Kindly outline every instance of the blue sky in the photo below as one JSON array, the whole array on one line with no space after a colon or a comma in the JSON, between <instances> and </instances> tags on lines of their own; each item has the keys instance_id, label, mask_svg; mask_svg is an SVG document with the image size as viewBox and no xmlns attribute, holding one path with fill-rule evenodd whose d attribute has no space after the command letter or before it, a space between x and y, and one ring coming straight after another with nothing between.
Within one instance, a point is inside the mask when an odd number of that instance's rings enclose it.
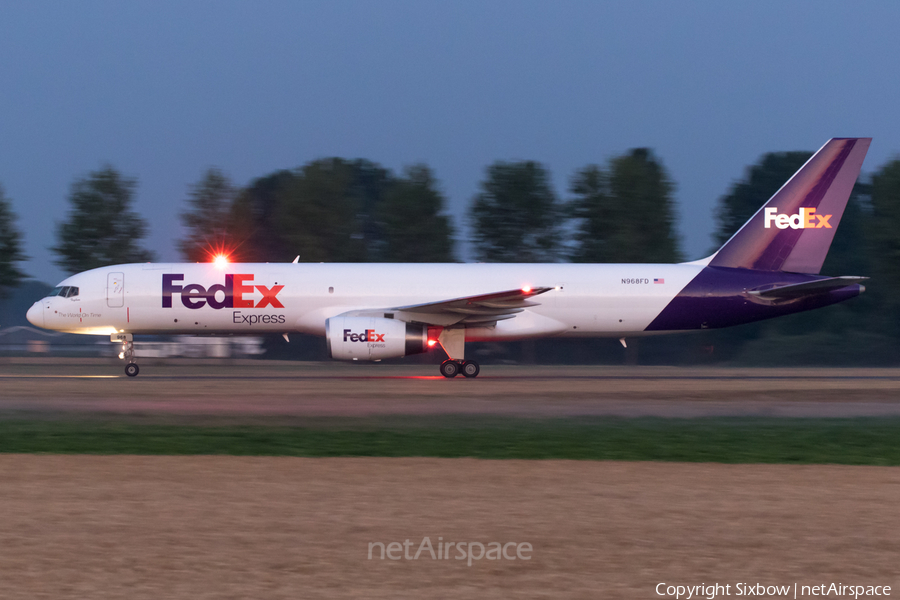
<instances>
[{"instance_id":1,"label":"blue sky","mask_svg":"<svg viewBox=\"0 0 900 600\"><path fill-rule=\"evenodd\" d=\"M900 79L898 75L900 2L653 2L333 1L317 2L33 2L0 4L0 180L25 232L28 274L52 284L64 276L52 263L55 223L65 218L71 181L107 163L140 180L135 208L150 222L150 237L143 243L163 260L177 260L178 218L189 186L210 166L220 166L237 183L325 156L362 157L396 170L417 161L434 168L460 230L486 166L496 160L534 159L547 165L562 196L574 170L639 146L654 148L676 182L683 244L689 258L698 258L710 248L715 200L765 151L814 150L832 136L872 136L874 140L863 170L872 171L900 151Z\"/></svg>"}]
</instances>

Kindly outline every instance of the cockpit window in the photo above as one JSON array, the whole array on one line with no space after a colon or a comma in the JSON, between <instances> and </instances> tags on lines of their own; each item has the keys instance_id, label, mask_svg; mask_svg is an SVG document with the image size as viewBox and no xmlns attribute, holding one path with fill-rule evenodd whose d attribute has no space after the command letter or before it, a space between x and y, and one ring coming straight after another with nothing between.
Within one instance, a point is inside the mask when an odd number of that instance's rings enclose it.
<instances>
[{"instance_id":1,"label":"cockpit window","mask_svg":"<svg viewBox=\"0 0 900 600\"><path fill-rule=\"evenodd\" d=\"M70 298L78 296L79 292L79 288L74 286L58 286L52 290L46 297L53 297L57 296Z\"/></svg>"}]
</instances>

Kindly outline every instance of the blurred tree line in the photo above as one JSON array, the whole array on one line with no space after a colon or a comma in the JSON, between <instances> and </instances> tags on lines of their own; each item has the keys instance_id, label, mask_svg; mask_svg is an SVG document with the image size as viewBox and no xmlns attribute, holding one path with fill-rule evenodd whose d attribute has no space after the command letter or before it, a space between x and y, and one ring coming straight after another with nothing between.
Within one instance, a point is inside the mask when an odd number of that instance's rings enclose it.
<instances>
[{"instance_id":1,"label":"blurred tree line","mask_svg":"<svg viewBox=\"0 0 900 600\"><path fill-rule=\"evenodd\" d=\"M181 219L184 231L178 247L187 261L206 261L220 251L241 262L286 262L298 255L301 262L450 262L456 260L454 230L438 180L426 165L414 165L397 174L370 161L326 157L292 170L278 170L238 187L219 169L209 169L190 187ZM485 262L617 262L670 263L684 260L678 235L673 181L660 160L647 148L637 148L598 164L586 165L571 176L567 198L558 198L546 167L533 161L497 162L489 166L467 213L474 259ZM872 275L872 283L860 298L822 310L723 330L630 340L624 361L649 363L828 364L882 364L899 362L900 323L896 316L900 278L900 161L896 158L857 182L822 272L835 275ZM139 246L147 225L132 208L137 182L108 166L74 181L69 196L71 212L57 228L57 264L72 273L103 265L152 260L152 255ZM713 253L811 156L812 152L765 153L717 202ZM482 360L534 360L571 363L622 362L624 353L618 343L610 340L547 340L514 344L484 344L475 346ZM15 264L23 260L21 241L10 206L0 189L0 295L24 277ZM325 344L293 344L293 350L277 347L278 341L267 344L272 352L319 359Z\"/></svg>"},{"instance_id":2,"label":"blurred tree line","mask_svg":"<svg viewBox=\"0 0 900 600\"><path fill-rule=\"evenodd\" d=\"M331 158L314 161L296 170L275 172L255 180L244 188L236 188L220 170L210 168L191 189L182 218L186 233L180 244L182 254L189 261L209 261L211 253L226 251L234 262L284 262L298 255L301 262L450 262L454 260L452 221L443 213L445 200L428 166L414 165L398 176L370 161Z\"/></svg>"},{"instance_id":3,"label":"blurred tree line","mask_svg":"<svg viewBox=\"0 0 900 600\"><path fill-rule=\"evenodd\" d=\"M20 285L25 276L18 266L18 263L26 259L21 247L22 241L22 235L16 225L16 215L12 210L10 201L6 197L3 189L0 185L0 299L7 297L12 289Z\"/></svg>"}]
</instances>

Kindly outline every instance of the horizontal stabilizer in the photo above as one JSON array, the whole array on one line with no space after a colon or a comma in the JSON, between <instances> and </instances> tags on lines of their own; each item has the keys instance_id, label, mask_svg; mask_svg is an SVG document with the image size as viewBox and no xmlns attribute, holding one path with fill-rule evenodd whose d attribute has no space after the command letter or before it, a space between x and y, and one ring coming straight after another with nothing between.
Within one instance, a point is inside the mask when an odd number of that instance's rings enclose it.
<instances>
[{"instance_id":1,"label":"horizontal stabilizer","mask_svg":"<svg viewBox=\"0 0 900 600\"><path fill-rule=\"evenodd\" d=\"M750 294L766 300L789 300L806 296L823 293L853 285L868 279L867 277L841 276L800 283L777 286L767 289L747 291Z\"/></svg>"}]
</instances>

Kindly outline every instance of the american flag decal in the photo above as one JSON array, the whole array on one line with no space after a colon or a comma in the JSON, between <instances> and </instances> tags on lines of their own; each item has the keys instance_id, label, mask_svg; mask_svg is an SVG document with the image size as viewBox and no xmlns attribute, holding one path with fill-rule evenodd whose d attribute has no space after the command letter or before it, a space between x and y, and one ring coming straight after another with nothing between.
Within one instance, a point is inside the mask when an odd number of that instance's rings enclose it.
<instances>
[{"instance_id":1,"label":"american flag decal","mask_svg":"<svg viewBox=\"0 0 900 600\"><path fill-rule=\"evenodd\" d=\"M663 284L665 283L664 278L654 278L654 284Z\"/></svg>"}]
</instances>

